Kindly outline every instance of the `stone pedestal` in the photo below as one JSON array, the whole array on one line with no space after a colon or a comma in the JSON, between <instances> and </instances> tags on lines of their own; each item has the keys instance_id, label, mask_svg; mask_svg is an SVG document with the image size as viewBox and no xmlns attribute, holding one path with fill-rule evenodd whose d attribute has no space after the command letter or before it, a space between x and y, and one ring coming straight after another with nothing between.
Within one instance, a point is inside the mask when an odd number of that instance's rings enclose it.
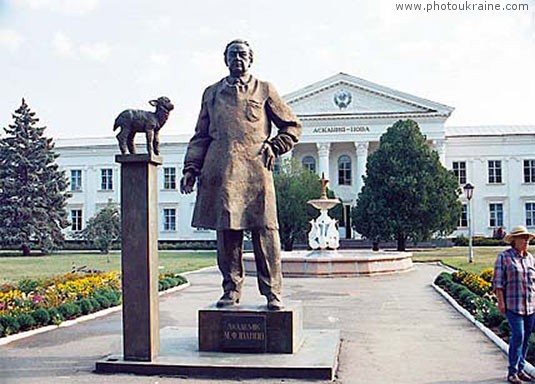
<instances>
[{"instance_id":1,"label":"stone pedestal","mask_svg":"<svg viewBox=\"0 0 535 384\"><path fill-rule=\"evenodd\" d=\"M239 306L228 308L218 308L214 306L199 310L198 316L198 329L199 351L212 352L257 353L285 353L289 354L296 353L301 345L303 337L303 307L300 301L287 303L284 309L277 311L270 311L264 306Z\"/></svg>"},{"instance_id":2,"label":"stone pedestal","mask_svg":"<svg viewBox=\"0 0 535 384\"><path fill-rule=\"evenodd\" d=\"M152 156L145 154L138 155L116 155L116 162L121 163L121 208L122 230L122 284L123 306L123 345L124 361L152 361L159 353L160 344L159 335L158 267L158 239L157 166L162 164L162 159L158 156Z\"/></svg>"}]
</instances>

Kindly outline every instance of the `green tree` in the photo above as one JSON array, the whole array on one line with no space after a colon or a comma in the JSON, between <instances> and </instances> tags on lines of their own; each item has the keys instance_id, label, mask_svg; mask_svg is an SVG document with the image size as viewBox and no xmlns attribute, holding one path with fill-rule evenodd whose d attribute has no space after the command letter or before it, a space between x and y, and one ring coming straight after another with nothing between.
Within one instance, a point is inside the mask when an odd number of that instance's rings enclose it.
<instances>
[{"instance_id":1,"label":"green tree","mask_svg":"<svg viewBox=\"0 0 535 384\"><path fill-rule=\"evenodd\" d=\"M278 172L274 174L274 181L276 193L279 228L281 240L284 250L291 251L295 241L305 242L310 220L318 216L319 212L307 203L308 200L319 198L321 194L321 187L318 176L314 173L304 168L296 161L287 159L282 161Z\"/></svg>"},{"instance_id":2,"label":"green tree","mask_svg":"<svg viewBox=\"0 0 535 384\"><path fill-rule=\"evenodd\" d=\"M20 247L24 255L30 255L30 246L33 242L45 253L62 243L63 239L62 229L69 225L65 208L67 198L71 196L66 191L68 182L63 171L59 170L55 161L58 156L54 151L53 139L44 137L43 133L46 127L36 127L38 120L23 98L21 106L13 114L14 123L4 128L5 134L0 139L0 245Z\"/></svg>"},{"instance_id":3,"label":"green tree","mask_svg":"<svg viewBox=\"0 0 535 384\"><path fill-rule=\"evenodd\" d=\"M416 122L411 120L399 120L382 135L378 150L368 157L367 174L364 178L364 186L358 197L357 205L353 212L353 225L356 231L375 242L382 240L396 240L398 250L405 250L407 239L416 241L428 239L435 234L446 235L456 229L462 205L458 199L460 190L454 174L443 167L436 152L430 148Z\"/></svg>"},{"instance_id":4,"label":"green tree","mask_svg":"<svg viewBox=\"0 0 535 384\"><path fill-rule=\"evenodd\" d=\"M113 243L117 242L121 240L121 226L120 213L117 205L108 202L108 205L101 210L95 215L89 219L85 228L85 229L80 232L79 236L89 242L103 254L107 254Z\"/></svg>"}]
</instances>

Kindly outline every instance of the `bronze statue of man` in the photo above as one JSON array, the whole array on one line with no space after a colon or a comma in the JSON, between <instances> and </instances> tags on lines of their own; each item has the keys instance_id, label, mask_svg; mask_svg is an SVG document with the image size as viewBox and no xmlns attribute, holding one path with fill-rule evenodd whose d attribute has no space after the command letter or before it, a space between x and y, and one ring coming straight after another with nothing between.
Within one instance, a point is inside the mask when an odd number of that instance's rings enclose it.
<instances>
[{"instance_id":1,"label":"bronze statue of man","mask_svg":"<svg viewBox=\"0 0 535 384\"><path fill-rule=\"evenodd\" d=\"M246 40L233 40L225 47L224 58L230 74L204 91L201 109L194 135L188 145L181 183L181 193L191 193L198 178L198 189L192 223L194 227L210 228L217 231L217 260L223 279L223 295L217 303L218 308L239 304L244 277L242 254L243 230L251 230L260 293L266 297L268 310L282 309L282 277L280 261L280 243L272 172L276 158L292 149L301 136L302 126L297 118L270 83L258 80L248 73L253 60L253 52ZM272 136L272 122L277 129L276 135Z\"/></svg>"}]
</instances>

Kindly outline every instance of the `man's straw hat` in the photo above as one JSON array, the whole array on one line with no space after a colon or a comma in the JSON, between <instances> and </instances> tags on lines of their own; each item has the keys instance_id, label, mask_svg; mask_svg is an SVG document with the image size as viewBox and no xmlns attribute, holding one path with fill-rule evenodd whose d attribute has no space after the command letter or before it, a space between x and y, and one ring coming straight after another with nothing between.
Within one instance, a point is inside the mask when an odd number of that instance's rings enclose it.
<instances>
[{"instance_id":1,"label":"man's straw hat","mask_svg":"<svg viewBox=\"0 0 535 384\"><path fill-rule=\"evenodd\" d=\"M535 239L535 234L528 232L527 228L524 226L518 226L514 228L504 237L504 241L510 244L514 237L522 236L524 235L528 235L528 241L533 239L534 237Z\"/></svg>"}]
</instances>

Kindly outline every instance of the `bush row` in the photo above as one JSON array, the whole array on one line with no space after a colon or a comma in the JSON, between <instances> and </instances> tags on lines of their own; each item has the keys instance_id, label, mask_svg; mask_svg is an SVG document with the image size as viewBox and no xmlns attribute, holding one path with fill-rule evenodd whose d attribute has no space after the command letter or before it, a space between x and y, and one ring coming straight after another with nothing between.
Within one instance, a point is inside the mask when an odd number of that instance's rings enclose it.
<instances>
[{"instance_id":1,"label":"bush row","mask_svg":"<svg viewBox=\"0 0 535 384\"><path fill-rule=\"evenodd\" d=\"M473 246L507 246L508 244L504 242L504 241L500 239L481 237L473 237ZM469 246L469 238L462 236L460 236L453 239L453 244L456 246Z\"/></svg>"},{"instance_id":2,"label":"bush row","mask_svg":"<svg viewBox=\"0 0 535 384\"><path fill-rule=\"evenodd\" d=\"M509 326L505 317L499 311L493 301L485 297L482 297L466 287L461 283L454 281L453 275L447 272L443 272L435 279L435 284L442 288L460 304L464 308L474 316L474 318L486 326L498 331L499 337L507 337L509 334Z\"/></svg>"},{"instance_id":3,"label":"bush row","mask_svg":"<svg viewBox=\"0 0 535 384\"><path fill-rule=\"evenodd\" d=\"M466 309L479 321L491 329L500 337L505 341L508 342L510 330L506 317L500 313L495 305L491 300L479 296L465 287L460 283L453 281L452 275L444 271L436 278L435 283L450 294L462 307ZM532 336L529 342L529 347L526 360L528 360L531 364L535 364L535 341ZM478 275L486 280L491 281L493 273L492 268L487 268Z\"/></svg>"},{"instance_id":4,"label":"bush row","mask_svg":"<svg viewBox=\"0 0 535 384\"><path fill-rule=\"evenodd\" d=\"M23 280L2 295L6 301L0 300L0 337L6 336L39 327L53 324L57 325L66 320L72 319L120 304L121 300L121 292L118 284L110 284L87 293L79 292L70 292L69 297L76 297L72 300L66 299L57 301L56 305L51 306L49 301L44 300L36 301L35 297L42 297L35 293L40 292L44 289L48 291L55 290L64 283L84 282L84 277L78 278L69 274L53 279L41 280ZM159 290L165 290L187 282L186 278L174 273L168 273L159 275ZM84 287L83 283L76 285L70 285L71 288ZM50 281L56 281L58 285L49 285ZM45 284L45 288L40 284Z\"/></svg>"},{"instance_id":5,"label":"bush row","mask_svg":"<svg viewBox=\"0 0 535 384\"><path fill-rule=\"evenodd\" d=\"M56 307L48 308L41 307L29 312L22 312L12 311L8 314L0 315L0 332L1 336L6 336L35 328L52 324L57 325L66 320L73 319L82 315L86 315L113 306L119 305L121 301L121 293L111 289L102 289L94 297L81 299L71 303L63 303Z\"/></svg>"}]
</instances>

